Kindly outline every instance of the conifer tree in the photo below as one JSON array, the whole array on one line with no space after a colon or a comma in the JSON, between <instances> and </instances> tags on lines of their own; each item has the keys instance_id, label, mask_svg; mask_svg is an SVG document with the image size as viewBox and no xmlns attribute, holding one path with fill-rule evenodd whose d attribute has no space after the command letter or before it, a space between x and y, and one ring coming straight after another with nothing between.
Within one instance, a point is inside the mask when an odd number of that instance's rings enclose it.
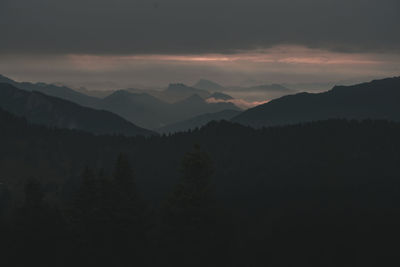
<instances>
[{"instance_id":1,"label":"conifer tree","mask_svg":"<svg viewBox=\"0 0 400 267\"><path fill-rule=\"evenodd\" d=\"M28 262L36 266L55 266L53 260L62 254L62 243L65 231L63 220L61 215L58 210L47 205L44 200L45 194L39 181L31 178L25 186L25 200L21 208L18 209L15 218L14 225L15 245L18 251L22 252L25 256L16 260L18 264L24 264Z\"/></svg>"},{"instance_id":2,"label":"conifer tree","mask_svg":"<svg viewBox=\"0 0 400 267\"><path fill-rule=\"evenodd\" d=\"M183 157L181 172L181 178L175 190L168 201L168 216L173 224L181 225L183 227L196 227L210 219L211 209L214 205L214 201L211 186L211 177L213 173L213 169L212 162L208 154L200 150L200 146L195 146L194 151L188 153Z\"/></svg>"},{"instance_id":3,"label":"conifer tree","mask_svg":"<svg viewBox=\"0 0 400 267\"><path fill-rule=\"evenodd\" d=\"M102 262L107 262L106 251L108 251L112 245L112 238L113 233L112 222L112 206L110 202L110 198L111 194L109 193L111 185L104 176L100 178L96 176L94 172L89 167L85 167L81 177L82 181L81 186L72 204L70 215L72 229L78 246L81 252L81 260L88 265L97 265Z\"/></svg>"},{"instance_id":4,"label":"conifer tree","mask_svg":"<svg viewBox=\"0 0 400 267\"><path fill-rule=\"evenodd\" d=\"M135 178L133 170L129 162L127 155L120 153L116 162L113 179L113 194L112 198L113 204L112 212L114 241L114 250L117 255L119 255L120 261L123 262L135 255L136 261L140 262L141 253L147 245L145 234L146 230L144 218L144 206L138 196L136 189Z\"/></svg>"},{"instance_id":5,"label":"conifer tree","mask_svg":"<svg viewBox=\"0 0 400 267\"><path fill-rule=\"evenodd\" d=\"M181 177L179 183L172 194L168 199L164 219L167 242L171 245L168 257L173 257L171 264L199 266L203 266L206 257L209 265L214 251L214 239L216 232L216 208L214 196L211 184L211 177L213 174L213 166L210 157L196 145L193 151L186 154L182 160ZM182 253L176 254L177 250Z\"/></svg>"}]
</instances>

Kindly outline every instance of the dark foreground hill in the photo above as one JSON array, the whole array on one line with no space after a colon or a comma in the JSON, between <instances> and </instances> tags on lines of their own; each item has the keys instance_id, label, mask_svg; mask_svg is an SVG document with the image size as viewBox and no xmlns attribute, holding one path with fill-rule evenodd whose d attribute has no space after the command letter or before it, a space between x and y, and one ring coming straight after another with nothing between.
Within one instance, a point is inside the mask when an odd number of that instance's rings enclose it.
<instances>
[{"instance_id":1,"label":"dark foreground hill","mask_svg":"<svg viewBox=\"0 0 400 267\"><path fill-rule=\"evenodd\" d=\"M199 128L207 124L212 121L216 121L227 120L227 121L241 113L237 110L224 110L214 113L208 113L193 117L193 118L175 123L170 124L156 130L157 132L166 134L170 133L174 133L186 131L196 129L194 128Z\"/></svg>"},{"instance_id":2,"label":"dark foreground hill","mask_svg":"<svg viewBox=\"0 0 400 267\"><path fill-rule=\"evenodd\" d=\"M246 125L258 127L293 124L312 121L323 120L334 118L357 119L383 119L396 121L400 121L400 77L389 78L351 86L336 86L332 90L322 93L301 93L282 97L248 110L234 118L233 121Z\"/></svg>"},{"instance_id":3,"label":"dark foreground hill","mask_svg":"<svg viewBox=\"0 0 400 267\"><path fill-rule=\"evenodd\" d=\"M148 136L154 133L145 129L138 127L124 119L110 112L83 107L71 102L59 98L48 96L37 91L30 92L18 89L9 84L0 84L0 108L8 111L19 116L25 117L29 122L58 128L75 129L86 131L97 134L121 134L129 136L142 135Z\"/></svg>"},{"instance_id":4,"label":"dark foreground hill","mask_svg":"<svg viewBox=\"0 0 400 267\"><path fill-rule=\"evenodd\" d=\"M48 128L32 125L6 112L0 112L0 212L1 233L0 246L4 255L14 263L6 266L24 266L28 263L36 266L85 266L136 265L151 266L341 266L344 261L350 266L365 266L398 265L400 207L400 124L381 121L358 121L331 120L306 124L257 130L228 122L214 122L191 133L181 133L170 136L132 137L95 136L84 132ZM146 213L138 210L138 196L153 209ZM130 160L119 159L114 169L114 164L120 152L124 152ZM191 152L194 144L199 144L202 152ZM86 164L98 175L87 170L81 175ZM204 187L204 178L211 179ZM38 182L27 182L34 177Z\"/></svg>"},{"instance_id":5,"label":"dark foreground hill","mask_svg":"<svg viewBox=\"0 0 400 267\"><path fill-rule=\"evenodd\" d=\"M60 86L52 84L42 83L20 82L15 81L7 77L0 75L0 83L7 83L12 85L17 88L28 91L32 92L33 91L40 92L47 95L52 96L73 102L83 106L87 106L90 107L94 105L100 99L95 97L94 97L81 93L70 88L65 86Z\"/></svg>"}]
</instances>

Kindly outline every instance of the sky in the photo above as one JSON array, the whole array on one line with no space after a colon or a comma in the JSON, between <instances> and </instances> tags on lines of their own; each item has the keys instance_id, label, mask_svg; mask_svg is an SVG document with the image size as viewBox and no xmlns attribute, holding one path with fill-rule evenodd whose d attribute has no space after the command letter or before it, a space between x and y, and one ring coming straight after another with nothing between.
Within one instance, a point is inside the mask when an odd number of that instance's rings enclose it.
<instances>
[{"instance_id":1,"label":"sky","mask_svg":"<svg viewBox=\"0 0 400 267\"><path fill-rule=\"evenodd\" d=\"M160 87L176 82L191 84L202 78L213 80L224 85L250 85L270 83L313 83L352 81L400 75L400 1L396 0L216 0L162 0L158 1L140 0L0 0L0 73L21 81L31 81L56 82L93 89L102 89L124 87Z\"/></svg>"}]
</instances>

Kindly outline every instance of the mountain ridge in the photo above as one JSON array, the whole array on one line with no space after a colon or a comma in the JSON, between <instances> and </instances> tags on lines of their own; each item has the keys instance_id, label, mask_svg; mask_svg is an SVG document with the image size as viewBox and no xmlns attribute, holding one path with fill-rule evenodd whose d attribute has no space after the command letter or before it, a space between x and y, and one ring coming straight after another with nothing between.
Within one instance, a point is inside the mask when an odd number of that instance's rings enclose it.
<instances>
[{"instance_id":1,"label":"mountain ridge","mask_svg":"<svg viewBox=\"0 0 400 267\"><path fill-rule=\"evenodd\" d=\"M5 76L0 74L0 83L6 83L10 84L19 89L29 91L37 91L43 93L47 95L56 97L76 103L82 106L92 107L99 99L95 97L89 96L65 86L62 86L44 83L18 82Z\"/></svg>"},{"instance_id":2,"label":"mountain ridge","mask_svg":"<svg viewBox=\"0 0 400 267\"><path fill-rule=\"evenodd\" d=\"M202 114L194 117L190 119L170 124L156 130L157 132L166 134L179 132L183 132L204 126L213 121L229 120L240 113L240 111L234 110L224 110L219 112Z\"/></svg>"},{"instance_id":3,"label":"mountain ridge","mask_svg":"<svg viewBox=\"0 0 400 267\"><path fill-rule=\"evenodd\" d=\"M287 95L246 111L231 120L232 121L255 127L260 127L291 124L336 118L355 119L383 119L400 121L400 107L398 104L400 100L400 77L394 77L350 86L335 86L331 90L320 93L300 93L292 95Z\"/></svg>"},{"instance_id":4,"label":"mountain ridge","mask_svg":"<svg viewBox=\"0 0 400 267\"><path fill-rule=\"evenodd\" d=\"M51 96L35 91L31 92L19 89L10 84L0 83L0 107L6 111L22 117L26 118L29 122L50 127L82 130L97 134L123 134L129 136L142 135L147 136L156 134L154 132L141 128L133 124L113 113L103 110L96 110L88 107L84 107L72 102L59 98Z\"/></svg>"}]
</instances>

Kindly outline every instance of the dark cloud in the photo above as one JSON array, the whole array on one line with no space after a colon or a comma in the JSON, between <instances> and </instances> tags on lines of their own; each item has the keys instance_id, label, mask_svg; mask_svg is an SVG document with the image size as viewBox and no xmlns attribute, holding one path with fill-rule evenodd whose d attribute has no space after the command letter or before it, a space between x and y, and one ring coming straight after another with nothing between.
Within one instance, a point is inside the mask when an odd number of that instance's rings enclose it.
<instances>
[{"instance_id":1,"label":"dark cloud","mask_svg":"<svg viewBox=\"0 0 400 267\"><path fill-rule=\"evenodd\" d=\"M296 44L342 51L392 51L400 49L400 5L398 0L203 0L161 0L157 1L141 0L11 0L0 0L0 53L78 53L109 54L144 53L229 53L239 50L270 47L279 44Z\"/></svg>"}]
</instances>

